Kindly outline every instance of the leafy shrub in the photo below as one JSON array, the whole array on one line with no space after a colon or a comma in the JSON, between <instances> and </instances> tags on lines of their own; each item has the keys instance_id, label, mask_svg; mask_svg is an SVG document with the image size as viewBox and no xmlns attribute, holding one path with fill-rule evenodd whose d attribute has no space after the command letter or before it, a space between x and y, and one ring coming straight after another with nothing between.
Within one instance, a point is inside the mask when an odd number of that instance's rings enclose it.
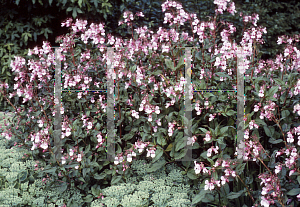
<instances>
[{"instance_id":1,"label":"leafy shrub","mask_svg":"<svg viewBox=\"0 0 300 207\"><path fill-rule=\"evenodd\" d=\"M105 188L107 187L115 193L114 202L119 202L122 196L121 202L130 203L133 195L136 198L141 197L140 202L145 202L145 199L165 205L169 198L174 195L166 195L165 199L159 199L155 193L162 191L151 187L151 182L140 179L141 184L146 184L149 188L148 192L140 192L143 187L135 188L133 184L129 187L125 182L128 177L132 176L133 168L124 169L119 163L126 164L125 162L119 162L115 165L109 162L104 162L101 160L105 155L104 149L100 148L94 147L97 142L95 135L102 132L105 136L106 130L103 125L104 119L103 110L101 117L91 113L98 112L92 105L88 105L91 97L90 94L86 96L75 105L70 103L75 103L77 97L73 95L69 96L64 94L62 97L66 108L70 110L64 120L64 128L68 128L71 136L63 140L63 144L68 165L57 160L47 165L41 173L49 173L52 179L51 184L52 191L59 180L62 176L62 184L56 186L57 191L63 195L67 188L73 185L82 194L81 198L76 192L73 199L67 197L69 206L72 202L77 203L82 199L82 202L88 203L92 201L94 197L99 195L100 187L107 194L109 190ZM234 205L230 200L241 198L245 193L243 188L238 191L233 187L235 192L231 192L227 182L236 181L232 178L228 179L221 175L222 173L231 174L239 177L245 168L245 163L239 165L226 163L225 159L230 159L234 151L234 123L235 117L234 106L236 102L233 97L233 93L216 95L212 93L207 93L199 98L198 103L193 103L192 109L197 111L198 118L192 126L192 133L196 134L198 139L192 149L197 149L201 148L200 153L195 157L201 159L208 167L203 168L210 174L196 176L192 173L196 169L189 163L180 162L180 166L184 168L184 173L197 184L201 183L200 190L196 196L197 199L193 198L193 203L202 202L210 202L214 204L224 203ZM172 162L183 157L186 152L183 148L186 146L182 139L184 130L183 127L184 111L183 102L180 98L180 92L172 93L166 90L161 93L156 91L149 96L141 96L141 90L147 88L139 83L140 78L136 77L129 88L130 93L123 91L116 102L121 108L126 108L125 100L131 95L131 100L135 103L121 116L121 111L116 118L121 120L118 124L119 127L124 120L126 135L119 138L116 142L117 153L120 159L124 161L124 157L131 158L127 153L134 149L136 138L141 138L145 141L151 142L150 147L155 149L150 151L152 156L154 151L155 156L151 163L151 167L146 170L147 173L159 170L165 166L168 162ZM53 135L53 130L50 125L53 111L49 106L54 103L49 97L45 97L36 101L35 105L41 107L42 111L37 111L30 108L28 113L24 106L18 108L18 114L22 119L18 120L14 119L14 126L18 125L21 121L19 132L17 127L12 129L13 133L18 134L20 140L24 142L33 130L36 136L29 143L33 145L33 156L42 160L52 158L53 154L49 145L53 144L50 140L46 140L47 145L45 150L45 145L38 145L39 149L34 149L35 145L33 141L38 143L37 132L42 132L49 129L49 133ZM268 139L273 133L277 139L281 137L280 133L274 134L274 126L271 131L265 127L266 123L256 117L255 111L252 112L252 106L255 101L259 101L267 106L271 101L264 103L265 99L275 100L276 95L282 96L280 100L288 105L284 108L282 105L282 117L286 118L285 122L289 122L296 116L289 117L285 110L292 108L295 103L291 100L286 103L287 93L284 100L281 100L284 94L280 92L278 86L270 88L272 84L269 77L253 77L254 66L247 65L252 69L250 82L248 77L251 70L246 71L246 92L247 96L253 95L253 100L246 100L251 103L246 109L246 113L251 113L246 123L246 127L253 128L254 120L256 122L253 134L258 136L258 132L266 133ZM224 72L220 72L214 71L212 64L219 69L221 52L214 56L210 56L215 45L206 38L202 43L201 51L193 53L192 57L196 66L193 72L197 78L201 74L202 78L193 80L193 83L200 88L218 89L218 87L224 89L231 89L235 80ZM155 66L156 71L147 70L147 77L160 75L165 81L157 79L165 87L173 84L178 81L180 71L184 66L183 58L181 54L181 50L176 48L172 51L175 55L168 52L162 52L158 54L151 53L147 54L142 52L142 56L146 57L151 63L146 65ZM77 29L75 25L74 32L68 36L71 40L70 45L67 45L68 49L64 66L69 69L75 69L77 66L75 60L80 63L89 64L77 56L85 50L91 50L96 57L94 60L94 70L99 69L100 77L92 77L104 80L106 69L97 58L103 56L99 50L89 44L85 48L81 42L73 49L73 42L76 38L75 34ZM162 109L161 113L153 114L151 118L142 111L140 118L132 119L131 112L137 112L138 105L144 105L145 103ZM285 74L278 72L277 77L272 77L286 90L284 82L288 84L295 88L296 80L290 77L297 77L295 73ZM140 60L139 56L130 60L126 57L122 57L129 67L127 72L139 73L143 72L134 67L134 61ZM123 79L119 78L115 81L119 89L126 86L124 82L129 81L129 76ZM152 120L156 121L160 119L163 121L158 131L152 132L154 127L150 124L157 124ZM159 183L154 183L158 185L165 182L166 186L162 187L167 193L171 187L167 182L159 179ZM124 183L120 187L124 190L115 192L114 187L115 183ZM219 124L218 119L214 119L218 111L219 116L224 116L220 119L227 122ZM82 125L86 127L85 115L89 120L89 128L82 130ZM293 185L286 185L286 189L289 190L299 185L293 182ZM261 191L257 190L255 199L259 200ZM222 176L225 180L225 185L219 186ZM30 115L40 117L38 121L34 119L32 120ZM16 59L15 63L20 65L24 61ZM175 46L180 46L185 41L181 38L179 43ZM263 131L258 131L259 125L264 125ZM223 171L226 164L232 170ZM201 135L202 132L207 133L204 141ZM282 129L286 132L293 126L289 123L289 128ZM257 32L260 32L260 37L264 29L258 28ZM75 150L76 156L73 152L69 157L69 150ZM124 188L129 188L128 192L133 194L127 195ZM230 64L236 66L235 57ZM267 89L265 97L263 93L267 82ZM203 113L199 112L199 106L203 106ZM274 167L275 159L273 159L270 168ZM171 99L171 105L165 105L165 103ZM214 110L215 104L222 110ZM90 185L98 181L102 185ZM138 137L134 137L137 131L141 132ZM41 60L43 55L35 52ZM92 129L90 135L84 130ZM219 163L221 159L225 162L224 166ZM174 67L174 63L178 57L178 64ZM250 85L254 86L255 92L249 91L252 89ZM253 39L261 39L253 34ZM38 96L49 95L51 92L47 94L38 94ZM81 27L82 23L77 23L77 27ZM229 69L229 75L233 75L231 69ZM203 71L207 76L203 80ZM82 111L83 106L86 110L84 114ZM296 191L292 191L291 195L294 196ZM172 75L178 80L172 80ZM280 129L285 140L284 135L279 124ZM8 179L15 179L11 175ZM154 194L150 196L151 189ZM143 156L144 152L137 155ZM174 60L168 59L165 57L170 57ZM39 128L49 127L43 130ZM218 106L217 101L222 103ZM62 75L73 75L66 73ZM248 188L246 192L250 194ZM45 66L48 70L49 65ZM205 69L200 68L204 65ZM76 70L78 73L83 71ZM169 126L168 135L166 135ZM133 190L138 189L136 193ZM220 201L222 196L224 200ZM230 46L229 42L225 43ZM224 75L225 81L222 80ZM38 103L42 102L43 106ZM96 125L94 129L92 125ZM73 160L77 158L77 162ZM208 193L208 189L212 191ZM236 199L235 203L239 203Z\"/></svg>"}]
</instances>

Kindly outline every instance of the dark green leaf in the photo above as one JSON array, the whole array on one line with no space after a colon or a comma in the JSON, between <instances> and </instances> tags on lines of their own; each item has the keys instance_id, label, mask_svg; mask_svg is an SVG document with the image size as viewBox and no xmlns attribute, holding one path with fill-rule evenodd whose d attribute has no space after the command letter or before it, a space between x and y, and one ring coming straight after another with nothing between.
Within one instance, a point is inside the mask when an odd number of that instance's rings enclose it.
<instances>
[{"instance_id":1,"label":"dark green leaf","mask_svg":"<svg viewBox=\"0 0 300 207\"><path fill-rule=\"evenodd\" d=\"M231 199L229 200L235 199L241 196L244 192L244 190L240 190L239 192L231 192L227 195L227 199Z\"/></svg>"},{"instance_id":2,"label":"dark green leaf","mask_svg":"<svg viewBox=\"0 0 300 207\"><path fill-rule=\"evenodd\" d=\"M122 176L113 176L111 181L111 185L115 185L116 184L121 180Z\"/></svg>"},{"instance_id":3,"label":"dark green leaf","mask_svg":"<svg viewBox=\"0 0 300 207\"><path fill-rule=\"evenodd\" d=\"M155 157L154 158L151 162L153 163L160 159L163 154L163 149L162 148L158 146L156 149L155 153Z\"/></svg>"},{"instance_id":4,"label":"dark green leaf","mask_svg":"<svg viewBox=\"0 0 300 207\"><path fill-rule=\"evenodd\" d=\"M175 147L175 151L178 151L186 146L186 144L187 144L185 139L183 138L182 138L178 140Z\"/></svg>"},{"instance_id":5,"label":"dark green leaf","mask_svg":"<svg viewBox=\"0 0 300 207\"><path fill-rule=\"evenodd\" d=\"M283 142L283 140L281 139L275 140L277 139L271 138L268 140L271 144L277 144Z\"/></svg>"},{"instance_id":6,"label":"dark green leaf","mask_svg":"<svg viewBox=\"0 0 300 207\"><path fill-rule=\"evenodd\" d=\"M198 194L193 198L192 203L192 204L196 204L202 201L205 197L208 192L209 191L207 191L203 189L202 189L199 194Z\"/></svg>"},{"instance_id":7,"label":"dark green leaf","mask_svg":"<svg viewBox=\"0 0 300 207\"><path fill-rule=\"evenodd\" d=\"M202 200L202 202L207 203L215 201L214 200L214 196L211 194L209 193L208 192Z\"/></svg>"},{"instance_id":8,"label":"dark green leaf","mask_svg":"<svg viewBox=\"0 0 300 207\"><path fill-rule=\"evenodd\" d=\"M239 175L244 171L244 170L246 163L241 163L243 164L238 164L235 170L238 176Z\"/></svg>"},{"instance_id":9,"label":"dark green leaf","mask_svg":"<svg viewBox=\"0 0 300 207\"><path fill-rule=\"evenodd\" d=\"M287 193L287 195L294 196L300 194L300 188L295 188L291 190Z\"/></svg>"},{"instance_id":10,"label":"dark green leaf","mask_svg":"<svg viewBox=\"0 0 300 207\"><path fill-rule=\"evenodd\" d=\"M161 160L161 161L155 163L151 165L151 166L148 170L147 168L147 172L153 172L158 170L165 165L166 161L165 160Z\"/></svg>"}]
</instances>

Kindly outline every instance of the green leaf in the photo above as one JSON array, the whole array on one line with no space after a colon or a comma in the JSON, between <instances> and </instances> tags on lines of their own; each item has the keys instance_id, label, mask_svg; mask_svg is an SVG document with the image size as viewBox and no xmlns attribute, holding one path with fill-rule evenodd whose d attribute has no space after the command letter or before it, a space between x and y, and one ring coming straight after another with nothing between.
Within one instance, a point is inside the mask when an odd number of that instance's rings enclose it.
<instances>
[{"instance_id":1,"label":"green leaf","mask_svg":"<svg viewBox=\"0 0 300 207\"><path fill-rule=\"evenodd\" d=\"M278 78L279 79L274 79L274 80L277 84L281 86L285 86L284 80L283 82L282 80Z\"/></svg>"},{"instance_id":2,"label":"green leaf","mask_svg":"<svg viewBox=\"0 0 300 207\"><path fill-rule=\"evenodd\" d=\"M241 196L244 192L244 190L240 190L239 192L231 192L227 195L227 199L231 199L229 200L235 199Z\"/></svg>"},{"instance_id":3,"label":"green leaf","mask_svg":"<svg viewBox=\"0 0 300 207\"><path fill-rule=\"evenodd\" d=\"M230 109L230 110L226 112L227 117L228 116L231 116L236 113L234 110Z\"/></svg>"},{"instance_id":4,"label":"green leaf","mask_svg":"<svg viewBox=\"0 0 300 207\"><path fill-rule=\"evenodd\" d=\"M175 69L175 70L182 69L180 68L184 67L184 58L185 57L181 56L179 61Z\"/></svg>"},{"instance_id":5,"label":"green leaf","mask_svg":"<svg viewBox=\"0 0 300 207\"><path fill-rule=\"evenodd\" d=\"M79 8L77 8L77 13L83 13L81 9Z\"/></svg>"},{"instance_id":6,"label":"green leaf","mask_svg":"<svg viewBox=\"0 0 300 207\"><path fill-rule=\"evenodd\" d=\"M177 143L176 142L175 151L178 151L186 146L186 144L187 144L185 139L184 138L180 138L182 139L179 139Z\"/></svg>"},{"instance_id":7,"label":"green leaf","mask_svg":"<svg viewBox=\"0 0 300 207\"><path fill-rule=\"evenodd\" d=\"M206 194L206 195L202 200L202 202L207 203L215 201L214 200L214 196L211 194L210 193Z\"/></svg>"},{"instance_id":8,"label":"green leaf","mask_svg":"<svg viewBox=\"0 0 300 207\"><path fill-rule=\"evenodd\" d=\"M204 96L206 98L208 98L215 95L211 94L213 93L207 92L209 93L205 93Z\"/></svg>"},{"instance_id":9,"label":"green leaf","mask_svg":"<svg viewBox=\"0 0 300 207\"><path fill-rule=\"evenodd\" d=\"M206 89L206 83L204 78L202 78L200 82L200 88L197 90L202 90Z\"/></svg>"},{"instance_id":10,"label":"green leaf","mask_svg":"<svg viewBox=\"0 0 300 207\"><path fill-rule=\"evenodd\" d=\"M202 54L200 50L199 52L197 52L195 56L197 57L195 58L199 61L202 60Z\"/></svg>"},{"instance_id":11,"label":"green leaf","mask_svg":"<svg viewBox=\"0 0 300 207\"><path fill-rule=\"evenodd\" d=\"M264 126L264 130L267 136L270 137L272 136L271 133L270 129L266 126Z\"/></svg>"},{"instance_id":12,"label":"green leaf","mask_svg":"<svg viewBox=\"0 0 300 207\"><path fill-rule=\"evenodd\" d=\"M73 10L72 15L74 19L77 17L77 12L76 8L73 8Z\"/></svg>"},{"instance_id":13,"label":"green leaf","mask_svg":"<svg viewBox=\"0 0 300 207\"><path fill-rule=\"evenodd\" d=\"M155 157L154 158L151 162L153 163L160 159L163 154L163 149L161 147L157 146L155 153Z\"/></svg>"},{"instance_id":14,"label":"green leaf","mask_svg":"<svg viewBox=\"0 0 300 207\"><path fill-rule=\"evenodd\" d=\"M79 177L81 178L78 178L78 180L85 183L85 181L83 177Z\"/></svg>"},{"instance_id":15,"label":"green leaf","mask_svg":"<svg viewBox=\"0 0 300 207\"><path fill-rule=\"evenodd\" d=\"M68 187L67 183L64 182L58 189L57 187L58 192L62 194L67 188Z\"/></svg>"},{"instance_id":16,"label":"green leaf","mask_svg":"<svg viewBox=\"0 0 300 207\"><path fill-rule=\"evenodd\" d=\"M218 136L226 136L228 131L228 126L224 127L223 126L220 130L220 135Z\"/></svg>"},{"instance_id":17,"label":"green leaf","mask_svg":"<svg viewBox=\"0 0 300 207\"><path fill-rule=\"evenodd\" d=\"M202 189L199 194L196 195L192 200L192 204L196 204L202 201L205 197L208 192L209 191L207 191L203 189Z\"/></svg>"},{"instance_id":18,"label":"green leaf","mask_svg":"<svg viewBox=\"0 0 300 207\"><path fill-rule=\"evenodd\" d=\"M272 144L277 144L283 142L283 140L281 139L276 140L275 138L270 138L268 141Z\"/></svg>"},{"instance_id":19,"label":"green leaf","mask_svg":"<svg viewBox=\"0 0 300 207\"><path fill-rule=\"evenodd\" d=\"M68 12L73 10L73 8L72 7L68 7L66 11Z\"/></svg>"},{"instance_id":20,"label":"green leaf","mask_svg":"<svg viewBox=\"0 0 300 207\"><path fill-rule=\"evenodd\" d=\"M266 98L270 98L274 96L274 94L278 91L279 87L280 86L275 86L273 87L272 87L268 90L266 94Z\"/></svg>"},{"instance_id":21,"label":"green leaf","mask_svg":"<svg viewBox=\"0 0 300 207\"><path fill-rule=\"evenodd\" d=\"M164 160L162 160L153 164L152 165L148 170L147 168L147 172L153 172L158 170L165 165L166 161Z\"/></svg>"},{"instance_id":22,"label":"green leaf","mask_svg":"<svg viewBox=\"0 0 300 207\"><path fill-rule=\"evenodd\" d=\"M190 169L187 173L187 175L190 179L194 180L198 178L194 171L194 169Z\"/></svg>"},{"instance_id":23,"label":"green leaf","mask_svg":"<svg viewBox=\"0 0 300 207\"><path fill-rule=\"evenodd\" d=\"M116 184L121 180L122 176L113 176L111 181L111 185L115 185Z\"/></svg>"},{"instance_id":24,"label":"green leaf","mask_svg":"<svg viewBox=\"0 0 300 207\"><path fill-rule=\"evenodd\" d=\"M300 194L300 188L295 188L291 190L287 193L287 195L294 196Z\"/></svg>"},{"instance_id":25,"label":"green leaf","mask_svg":"<svg viewBox=\"0 0 300 207\"><path fill-rule=\"evenodd\" d=\"M256 117L255 122L257 125L262 125L267 126L267 125L264 121L259 118L257 118Z\"/></svg>"},{"instance_id":26,"label":"green leaf","mask_svg":"<svg viewBox=\"0 0 300 207\"><path fill-rule=\"evenodd\" d=\"M238 164L235 170L238 176L239 175L244 171L244 170L246 163L240 163L242 164Z\"/></svg>"},{"instance_id":27,"label":"green leaf","mask_svg":"<svg viewBox=\"0 0 300 207\"><path fill-rule=\"evenodd\" d=\"M175 160L181 159L182 158L186 155L187 151L186 149L181 149L181 151L179 152L175 152L174 157Z\"/></svg>"},{"instance_id":28,"label":"green leaf","mask_svg":"<svg viewBox=\"0 0 300 207\"><path fill-rule=\"evenodd\" d=\"M104 177L108 174L104 173L99 174L101 175L97 174L95 174L94 177L95 179L100 180L104 178L106 178Z\"/></svg>"},{"instance_id":29,"label":"green leaf","mask_svg":"<svg viewBox=\"0 0 300 207\"><path fill-rule=\"evenodd\" d=\"M24 181L27 177L28 175L28 170L24 170L26 171L22 171L19 176L20 176L20 181Z\"/></svg>"},{"instance_id":30,"label":"green leaf","mask_svg":"<svg viewBox=\"0 0 300 207\"><path fill-rule=\"evenodd\" d=\"M165 139L162 135L162 132L159 132L159 134L157 138L157 144L161 145L163 148L167 143Z\"/></svg>"},{"instance_id":31,"label":"green leaf","mask_svg":"<svg viewBox=\"0 0 300 207\"><path fill-rule=\"evenodd\" d=\"M93 201L93 196L91 195L88 195L82 199L85 201L83 202L90 203ZM99 195L99 194L98 193L98 195Z\"/></svg>"},{"instance_id":32,"label":"green leaf","mask_svg":"<svg viewBox=\"0 0 300 207\"><path fill-rule=\"evenodd\" d=\"M203 132L206 133L208 130L204 128L200 128L202 127L198 128Z\"/></svg>"},{"instance_id":33,"label":"green leaf","mask_svg":"<svg viewBox=\"0 0 300 207\"><path fill-rule=\"evenodd\" d=\"M98 0L94 0L94 4L97 9L98 7ZM123 5L123 4L122 3L122 5Z\"/></svg>"},{"instance_id":34,"label":"green leaf","mask_svg":"<svg viewBox=\"0 0 300 207\"><path fill-rule=\"evenodd\" d=\"M171 59L165 59L165 64L166 62L167 67L173 70L174 70L174 65Z\"/></svg>"},{"instance_id":35,"label":"green leaf","mask_svg":"<svg viewBox=\"0 0 300 207\"><path fill-rule=\"evenodd\" d=\"M173 143L171 143L171 145L170 143L165 151L171 151L173 146Z\"/></svg>"},{"instance_id":36,"label":"green leaf","mask_svg":"<svg viewBox=\"0 0 300 207\"><path fill-rule=\"evenodd\" d=\"M78 0L78 4L81 9L82 6L82 0Z\"/></svg>"},{"instance_id":37,"label":"green leaf","mask_svg":"<svg viewBox=\"0 0 300 207\"><path fill-rule=\"evenodd\" d=\"M179 139L183 138L183 132L178 132L178 134L176 136L176 140Z\"/></svg>"},{"instance_id":38,"label":"green leaf","mask_svg":"<svg viewBox=\"0 0 300 207\"><path fill-rule=\"evenodd\" d=\"M281 113L282 118L285 118L289 116L290 114L289 110L283 110Z\"/></svg>"},{"instance_id":39,"label":"green leaf","mask_svg":"<svg viewBox=\"0 0 300 207\"><path fill-rule=\"evenodd\" d=\"M204 151L203 154L202 152L200 156L205 159L207 159L207 151Z\"/></svg>"},{"instance_id":40,"label":"green leaf","mask_svg":"<svg viewBox=\"0 0 300 207\"><path fill-rule=\"evenodd\" d=\"M49 4L51 7L51 5L53 1L54 0L49 0Z\"/></svg>"}]
</instances>

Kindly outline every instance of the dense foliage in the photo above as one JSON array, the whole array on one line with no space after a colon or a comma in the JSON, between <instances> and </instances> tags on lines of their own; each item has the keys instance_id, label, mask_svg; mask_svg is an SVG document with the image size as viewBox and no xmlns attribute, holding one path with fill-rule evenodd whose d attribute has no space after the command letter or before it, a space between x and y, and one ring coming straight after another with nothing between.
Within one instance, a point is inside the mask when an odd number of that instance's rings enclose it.
<instances>
[{"instance_id":1,"label":"dense foliage","mask_svg":"<svg viewBox=\"0 0 300 207\"><path fill-rule=\"evenodd\" d=\"M151 76L162 76L155 80L162 83L160 87L173 86L180 81L180 71L184 66L182 49L172 48L171 52L164 52L159 46L159 51L147 53L138 50L133 59L123 56L126 52L119 50L119 62L126 62L127 66L126 70L119 65L114 69L126 72L127 77L118 77L115 81L119 91L115 109L120 111L120 107L125 108L124 113L115 115L118 122L116 132L122 134L116 142L116 151L118 155L127 150L125 154L120 156L121 160L131 158L128 154L132 153L139 139L150 144L145 151L136 152L136 161L146 161L151 163L146 171L148 175L152 172L161 170L170 163L176 164L186 179L190 179L189 183L199 187L194 198L190 193L190 198L194 204L205 201L217 205L225 204L236 205L253 202L246 196L249 192L247 187L241 185L235 176L248 179L245 185L251 185L256 203L260 198L259 180L252 181L254 176L264 172L253 170L250 175L244 169L253 166L251 162L237 164L229 161L234 157L234 141L236 128L234 127L236 99L234 93L215 93L195 94L196 103L192 104L193 114L192 133L197 134L197 140L193 146L195 158L206 164L206 172L202 174L196 173L198 164L190 162L176 162L176 159L183 157L186 152L182 149L186 144L182 141L183 133L183 120L184 109L183 98L169 91L157 91L153 83L148 84L148 92L137 76L141 72L136 65L146 68L153 66L155 70L150 67L142 82L149 80ZM41 97L29 110L23 105L14 104L19 111L14 118L11 132L16 136L11 142L16 141L28 148L33 146L30 158L41 161L40 167L44 168L38 176L44 177L48 174L52 180L51 187L61 193L65 193L68 187L75 187L77 192L73 199L67 201L77 203L89 203L101 193L109 197L109 193L113 192L117 183L130 183L129 177L137 178L133 162L128 169L124 170L124 162L115 164L101 160L105 155L104 149L95 147L98 142L96 136L101 132L104 136L107 131L103 122L106 112L100 109L101 98L94 100L99 104L93 104L91 94L69 94L63 93L62 100L65 110L64 128L70 129L71 133L65 137L63 145L66 153L67 165L60 161L51 164L44 162L51 156L51 151L43 150L44 146L40 145L34 150L34 142L39 143L39 134L46 130L51 135L53 131L51 124L53 120L52 98L53 88L53 83L47 92L38 92L36 97ZM246 73L245 85L247 122L245 127L251 129L252 134L259 138L270 157L264 154L262 158L272 170L276 168L275 154L286 144L285 133L295 133L293 127L299 127L296 107L300 97L296 93L299 74L291 64L292 53L300 53L295 46L284 53L285 60L278 57L276 66L270 61L266 68L260 66L260 70L255 70L258 64L263 65L263 61L257 62L257 56L253 55L251 63ZM213 89L232 89L236 80L234 75L237 63L235 57L228 58L228 65L234 67L232 78L224 72L219 71L221 53L214 53L219 48L213 48L215 44L223 38L219 35L212 41L205 39L198 50L192 50L193 68L193 77L192 81L197 87ZM106 53L95 48L91 42L85 43L79 38L75 38L76 42L75 46L68 46L63 65L68 69L63 72L64 77L79 74L85 71L76 70L80 63L91 66L92 70L88 72L93 83L100 81L105 84L105 74L107 70L100 57ZM290 168L282 166L281 185L294 202L299 184L295 182L289 182L290 176L296 176ZM114 202L123 202L127 199L128 205L132 205L129 198L138 197L148 198L154 202L161 202L157 197L157 190L149 198L146 192L141 190L131 195L117 195ZM161 110L150 119L146 113L142 111L139 118L131 114L133 110L137 111L140 105L156 106ZM209 178L222 179L228 179L228 185L216 187L216 191L207 191L208 187L212 188ZM281 125L272 123L268 109L277 105L281 107L273 114L281 117ZM28 54L25 60L36 60L38 65L41 58L46 58L46 54L42 55L35 51L34 55ZM253 109L256 102L262 104L254 108L261 107L266 111L265 117ZM130 189L132 193L137 186L121 184L119 188ZM158 130L153 132L153 126L157 120L161 120L161 124ZM91 62L86 59L82 60L82 52L85 56L91 51ZM13 185L17 185L14 172L5 179L13 179ZM181 37L180 41L171 46L187 46ZM235 171L227 171L220 167L220 162L229 167ZM134 76L130 86L125 84L130 81L128 75L131 71ZM18 64L23 63L22 59L16 60L12 66L16 69ZM130 106L125 104L129 97L134 104ZM139 188L143 188L144 182L139 178ZM164 175L158 175L159 181L163 183ZM153 157L147 154L155 148L155 152ZM282 70L272 70L272 74L268 67L275 67ZM203 80L194 77L202 77L203 70L206 76ZM54 69L50 63L49 71L53 73ZM140 35L133 34L134 40L138 39ZM150 191L153 184L146 182ZM143 90L152 96L142 95ZM286 153L286 159L295 159L289 157L289 153ZM278 147L269 147L269 142ZM68 35L72 39L75 31ZM200 105L203 113L198 114ZM64 181L57 187L58 180ZM206 139L199 133L206 133ZM84 114L89 119L88 126ZM28 136L34 134L30 142ZM98 76L92 73L98 70ZM89 135L86 129L92 129ZM163 188L172 188L169 184ZM110 198L106 198L104 202L109 202ZM165 198L172 196L166 193ZM48 47L44 43L43 50ZM223 175L233 175L229 178ZM48 57L53 55L51 50ZM35 109L40 106L42 110ZM51 148L54 143L50 141ZM27 69L24 63L23 69ZM96 115L99 109L100 115ZM286 175L290 171L288 179ZM137 130L141 133L136 135ZM288 197L282 198L287 201ZM123 123L124 129L120 127ZM218 117L214 119L217 113ZM137 171L141 170L140 166Z\"/></svg>"},{"instance_id":2,"label":"dense foliage","mask_svg":"<svg viewBox=\"0 0 300 207\"><path fill-rule=\"evenodd\" d=\"M130 37L131 33L124 25L118 26L118 22L122 13L127 9L135 13L141 11L145 14L145 18L141 18L134 26L134 28L146 25L150 28L155 31L160 27L166 27L163 23L163 14L160 7L162 0L151 1L145 0L141 1L129 0L107 1L109 0L76 0L72 1L62 0L55 1L51 0L1 0L0 14L1 18L0 23L0 79L8 83L12 83L15 77L9 68L9 66L14 55L19 55L24 57L28 52L28 48L32 48L35 46L41 46L43 41L48 40L52 46L58 46L54 38L65 33L69 30L60 27L60 22L69 17L85 19L90 23L106 22L105 30L117 37ZM296 0L285 1L245 0L235 0L236 6L244 14L249 15L253 13L258 13L260 17L258 24L267 27L268 33L264 38L266 43L261 46L260 53L262 59L273 58L279 49L283 49L283 45L277 45L277 36L285 34L286 35L299 34L299 15L300 3ZM214 12L214 7L213 0L181 0L179 1L187 12L195 13L199 16L201 20L208 20L207 16L213 16ZM224 13L223 20L234 23L237 29L236 34L236 39L240 42L242 31L244 25L235 17ZM0 93L0 107L7 111L8 103ZM191 34L190 28L187 27L187 31ZM12 87L8 91L12 93ZM16 101L12 99L13 105ZM20 100L19 104L23 103Z\"/></svg>"}]
</instances>

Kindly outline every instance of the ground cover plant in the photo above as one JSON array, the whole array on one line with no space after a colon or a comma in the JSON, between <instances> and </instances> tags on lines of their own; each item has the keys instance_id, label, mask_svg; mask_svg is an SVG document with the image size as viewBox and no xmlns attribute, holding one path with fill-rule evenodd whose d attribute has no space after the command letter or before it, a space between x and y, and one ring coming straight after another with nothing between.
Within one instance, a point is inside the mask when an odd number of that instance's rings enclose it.
<instances>
[{"instance_id":1,"label":"ground cover plant","mask_svg":"<svg viewBox=\"0 0 300 207\"><path fill-rule=\"evenodd\" d=\"M267 30L256 26L257 15L242 18L246 23L250 17L254 26L247 29L241 43L246 53L246 76L245 85L246 103L245 148L247 153L244 158L246 162L240 164L234 159L235 113L236 98L233 93L217 94L210 93L191 95L191 99L195 98L196 102L192 104L193 114L192 133L196 134L189 141L197 151L193 154L202 162L175 162L184 156L186 143L182 141L183 135L184 103L182 99L184 79L182 72L184 65L183 51L175 46L187 46L189 41L200 47L200 51L192 51L193 69L192 78L193 86L209 89L229 89L235 86L236 78L236 44L230 40L229 35L235 31L233 25L217 20L218 13L222 13L226 8L230 13L235 14L234 2L230 2L227 9L226 2L217 1L216 17L207 23L199 21L195 15L190 16L182 10L182 6L174 2L166 2L162 5L163 11L169 9L173 13L166 13L165 22L171 25L170 35L167 31L161 30L149 40L151 32L147 33L147 28L138 28L132 40L126 43L133 49L129 50L117 49L114 77L118 94L115 102L116 117L118 121L116 132L122 135L116 142L116 159L114 163L100 161L105 155L105 95L95 98L86 93L62 94L63 107L61 113L65 113L63 125L63 158L47 164L45 160L51 158L53 145L53 129L51 125L53 118L53 82L47 82L48 72L54 68L54 53L46 42L41 49L36 48L28 53L40 56L37 61L29 61L30 69L34 73L26 75L20 71L26 69L25 60L17 57L11 65L14 71L19 72L21 81L13 87L17 90L15 94L9 94L10 98L16 94L23 97L24 102L34 100L28 111L23 107L14 106L10 109L16 109L16 114L10 127L19 145L32 151L31 155L34 160L40 160L43 169L38 176L49 176L48 187L52 189L59 183L58 192L64 193L68 187L73 186L80 192L83 203L90 203L99 196L99 203L107 201L102 195L118 183L128 183L127 178L134 176L133 160L146 160L150 163L149 174L173 163L179 167L191 186L199 187L188 195L192 204L207 203L211 205L235 205L244 204L258 206L280 205L284 206L287 202L298 205L299 183L292 180L292 176L298 176L298 156L292 133L299 135L299 85L299 50L291 45L293 39L288 37L279 38L279 42L289 43L284 52L274 61L254 65L255 54L262 42L262 35ZM74 23L69 19L61 25L72 26L71 33L61 38L63 50L62 60L65 70L63 74L66 88L78 86L84 91L90 81L100 88L105 87L107 69L103 63L108 59L101 46L122 45L122 40L108 36L108 44L104 45L105 39L102 24L98 25L93 24L86 30L86 22L79 20ZM180 37L176 30L188 19L193 30L193 38L184 32ZM41 87L48 87L46 93L35 96L29 84L32 80L36 86L39 79ZM216 40L217 23L225 24L230 29L221 31L222 40ZM127 12L123 15L126 23L132 27L133 14ZM252 158L264 165L258 171L254 168L258 163L247 161ZM67 205L79 205L77 200L66 199ZM125 199L130 205L129 197L124 195L117 203ZM11 139L11 133L4 132L6 139ZM278 180L275 187L268 181ZM25 88L21 83L28 81ZM254 170L245 172L246 167ZM268 147L270 141L275 147ZM253 180L258 174L260 180ZM86 77L87 70L92 76ZM142 46L150 46L151 51ZM148 199L153 201L154 195ZM75 35L81 31L81 36ZM93 43L87 41L90 37ZM137 67L134 63L141 63ZM195 38L196 33L200 38ZM299 41L297 36L294 41Z\"/></svg>"}]
</instances>

